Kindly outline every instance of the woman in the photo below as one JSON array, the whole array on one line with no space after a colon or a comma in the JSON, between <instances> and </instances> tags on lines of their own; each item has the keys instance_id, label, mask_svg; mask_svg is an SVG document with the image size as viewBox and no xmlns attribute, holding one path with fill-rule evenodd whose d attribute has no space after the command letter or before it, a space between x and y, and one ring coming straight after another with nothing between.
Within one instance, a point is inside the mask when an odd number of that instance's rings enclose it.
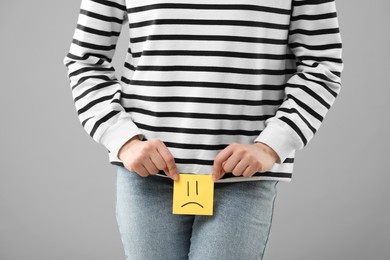
<instances>
[{"instance_id":1,"label":"woman","mask_svg":"<svg viewBox=\"0 0 390 260\"><path fill-rule=\"evenodd\" d=\"M108 149L109 162L117 167L117 189L116 216L127 259L262 259L270 233L277 182L290 182L292 175L295 152L303 148L313 137L339 93L341 85L340 77L343 67L341 56L341 42L334 0L309 1L305 0L250 0L234 1L186 0L169 2L154 0L82 0L77 26L69 52L64 59L79 120L86 131L94 140ZM213 216L172 214L172 184L183 174L210 174L215 184ZM125 21L129 27L128 51L121 80L116 79L111 62L120 32Z\"/></svg>"}]
</instances>

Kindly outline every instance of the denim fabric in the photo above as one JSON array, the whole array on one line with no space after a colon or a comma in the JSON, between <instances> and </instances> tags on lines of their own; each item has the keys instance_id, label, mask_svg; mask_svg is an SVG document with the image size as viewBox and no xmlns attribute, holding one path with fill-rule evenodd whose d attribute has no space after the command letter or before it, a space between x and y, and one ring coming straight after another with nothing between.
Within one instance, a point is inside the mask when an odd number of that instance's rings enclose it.
<instances>
[{"instance_id":1,"label":"denim fabric","mask_svg":"<svg viewBox=\"0 0 390 260\"><path fill-rule=\"evenodd\" d=\"M173 260L180 259L203 260L241 260L262 259L269 238L276 195L276 188L278 181L272 180L251 181L228 183L215 183L214 198L214 216L188 215L178 215L172 214L173 183L171 179L153 175L142 177L133 172L129 171L125 167L118 166L116 188L116 217L125 253L126 259L147 260Z\"/></svg>"}]
</instances>

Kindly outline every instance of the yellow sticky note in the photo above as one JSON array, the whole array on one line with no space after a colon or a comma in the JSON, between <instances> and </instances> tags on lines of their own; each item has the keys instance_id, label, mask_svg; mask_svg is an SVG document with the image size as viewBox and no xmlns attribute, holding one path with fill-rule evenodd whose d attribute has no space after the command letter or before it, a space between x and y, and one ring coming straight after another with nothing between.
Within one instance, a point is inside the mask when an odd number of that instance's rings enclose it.
<instances>
[{"instance_id":1,"label":"yellow sticky note","mask_svg":"<svg viewBox=\"0 0 390 260\"><path fill-rule=\"evenodd\" d=\"M213 215L214 186L211 175L201 174L180 174L179 180L174 181L173 192L173 214L205 215Z\"/></svg>"}]
</instances>

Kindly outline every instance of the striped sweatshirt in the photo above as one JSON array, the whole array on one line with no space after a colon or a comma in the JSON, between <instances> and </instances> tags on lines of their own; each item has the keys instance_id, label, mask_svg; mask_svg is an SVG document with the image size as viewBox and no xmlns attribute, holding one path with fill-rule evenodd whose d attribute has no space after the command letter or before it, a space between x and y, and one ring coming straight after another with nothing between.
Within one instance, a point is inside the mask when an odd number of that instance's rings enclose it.
<instances>
[{"instance_id":1,"label":"striped sweatshirt","mask_svg":"<svg viewBox=\"0 0 390 260\"><path fill-rule=\"evenodd\" d=\"M317 131L340 91L341 85L340 76L343 68L341 39L334 0L182 0L178 1L150 0L81 0L81 6L71 46L63 61L68 71L72 96L80 123L90 137L107 149L109 162L114 165L125 166L118 156L119 149L131 138L138 135L144 140L161 139L173 154L179 173L211 174L214 159L218 153L228 145L234 143L248 144L263 142L275 150L281 160L265 173L257 172L250 179L227 172L219 182L251 181L269 179L289 182L292 177L295 153L307 145ZM121 78L116 78L112 60L122 26L129 27L128 49ZM158 174L167 177L162 171Z\"/></svg>"}]
</instances>

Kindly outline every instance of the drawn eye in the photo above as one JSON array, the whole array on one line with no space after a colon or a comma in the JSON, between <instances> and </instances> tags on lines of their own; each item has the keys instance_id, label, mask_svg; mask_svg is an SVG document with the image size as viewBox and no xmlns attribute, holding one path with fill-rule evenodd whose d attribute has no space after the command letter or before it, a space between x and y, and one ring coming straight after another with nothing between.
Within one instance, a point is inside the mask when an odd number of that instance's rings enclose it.
<instances>
[{"instance_id":1,"label":"drawn eye","mask_svg":"<svg viewBox=\"0 0 390 260\"><path fill-rule=\"evenodd\" d=\"M188 180L187 183L187 196L190 196L190 184ZM198 195L198 181L196 181L196 195Z\"/></svg>"}]
</instances>

